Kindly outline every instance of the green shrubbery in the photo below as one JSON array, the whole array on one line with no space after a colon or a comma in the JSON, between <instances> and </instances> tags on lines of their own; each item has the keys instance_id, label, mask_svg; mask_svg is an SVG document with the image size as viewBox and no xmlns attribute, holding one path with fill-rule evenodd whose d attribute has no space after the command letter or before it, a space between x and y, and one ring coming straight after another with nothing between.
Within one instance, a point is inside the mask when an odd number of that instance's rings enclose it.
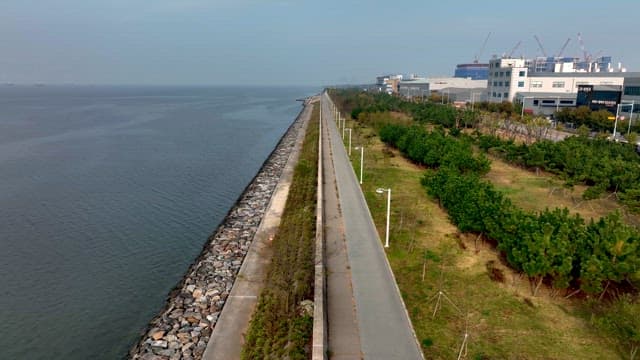
<instances>
[{"instance_id":1,"label":"green shrubbery","mask_svg":"<svg viewBox=\"0 0 640 360\"><path fill-rule=\"evenodd\" d=\"M544 140L536 142L530 145L522 144L516 144L511 140L503 140L498 137L490 135L478 135L477 140L478 146L485 151L489 151L513 164L529 168L540 168L560 176L570 183L583 183L591 187L583 194L586 199L596 198L606 191L616 192L620 194L620 200L634 210L639 210L640 194L640 158L632 145L616 143L601 139L592 139L576 136L570 137L558 142Z\"/></svg>"},{"instance_id":2,"label":"green shrubbery","mask_svg":"<svg viewBox=\"0 0 640 360\"><path fill-rule=\"evenodd\" d=\"M517 208L487 181L480 177L489 170L489 162L482 154L474 155L469 140L456 138L446 135L442 130L429 132L423 128L388 124L380 129L381 140L397 148L409 159L432 168L424 177L423 184L431 195L438 200L461 231L482 234L495 242L512 267L527 274L535 283L534 293L545 278L556 289L576 287L590 294L602 292L610 283L638 280L640 273L640 233L623 223L618 213L587 223L578 215L570 215L567 209L546 210L539 213L530 213Z\"/></svg>"}]
</instances>

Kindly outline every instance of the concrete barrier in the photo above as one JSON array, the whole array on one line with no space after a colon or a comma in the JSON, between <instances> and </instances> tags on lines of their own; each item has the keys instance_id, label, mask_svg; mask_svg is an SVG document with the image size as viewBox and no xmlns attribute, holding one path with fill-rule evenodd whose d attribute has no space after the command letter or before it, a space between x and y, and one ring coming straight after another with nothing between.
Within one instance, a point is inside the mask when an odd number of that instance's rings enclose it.
<instances>
[{"instance_id":1,"label":"concrete barrier","mask_svg":"<svg viewBox=\"0 0 640 360\"><path fill-rule=\"evenodd\" d=\"M316 211L316 232L315 255L314 297L314 316L312 340L312 360L323 360L327 359L327 324L326 301L325 249L324 242L324 230L323 185L324 177L323 173L322 154L323 147L322 134L323 129L322 122L322 100L325 96L324 91L320 97L319 106L320 108L318 154L317 202Z\"/></svg>"}]
</instances>

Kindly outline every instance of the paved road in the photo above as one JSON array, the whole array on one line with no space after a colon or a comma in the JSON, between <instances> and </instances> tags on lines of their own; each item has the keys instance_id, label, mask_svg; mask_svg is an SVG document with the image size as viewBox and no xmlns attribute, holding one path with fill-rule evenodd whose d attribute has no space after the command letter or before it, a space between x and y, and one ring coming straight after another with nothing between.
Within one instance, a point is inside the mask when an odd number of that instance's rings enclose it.
<instances>
[{"instance_id":1,"label":"paved road","mask_svg":"<svg viewBox=\"0 0 640 360\"><path fill-rule=\"evenodd\" d=\"M335 172L339 202L343 218L348 258L350 269L362 352L365 359L380 359L384 360L399 359L407 360L423 358L404 305L365 200L348 158L333 118L333 112L330 108L329 101L326 96L323 102L324 125L328 129ZM329 312L329 322L333 321ZM332 299L328 298L329 306Z\"/></svg>"},{"instance_id":2,"label":"paved road","mask_svg":"<svg viewBox=\"0 0 640 360\"><path fill-rule=\"evenodd\" d=\"M343 220L339 204L332 153L330 133L325 121L322 128L323 146L322 160L324 177L323 186L323 206L325 223L324 230L326 277L327 318L328 352L332 360L353 360L362 359L360 339L351 279L351 271L349 266ZM323 109L323 119L330 113Z\"/></svg>"}]
</instances>

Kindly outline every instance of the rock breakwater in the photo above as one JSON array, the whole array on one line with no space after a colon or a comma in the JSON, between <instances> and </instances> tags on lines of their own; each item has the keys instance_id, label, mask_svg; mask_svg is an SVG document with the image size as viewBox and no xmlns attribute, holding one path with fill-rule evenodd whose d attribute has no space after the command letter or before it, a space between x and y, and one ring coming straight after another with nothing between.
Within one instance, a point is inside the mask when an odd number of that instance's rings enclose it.
<instances>
[{"instance_id":1,"label":"rock breakwater","mask_svg":"<svg viewBox=\"0 0 640 360\"><path fill-rule=\"evenodd\" d=\"M164 309L150 323L147 329L129 353L130 359L158 360L201 359L221 310L232 288L236 276L247 253L291 152L295 145L297 135L303 124L301 112L282 138L267 160L214 233L209 238L201 254L188 271L180 284L170 293Z\"/></svg>"}]
</instances>

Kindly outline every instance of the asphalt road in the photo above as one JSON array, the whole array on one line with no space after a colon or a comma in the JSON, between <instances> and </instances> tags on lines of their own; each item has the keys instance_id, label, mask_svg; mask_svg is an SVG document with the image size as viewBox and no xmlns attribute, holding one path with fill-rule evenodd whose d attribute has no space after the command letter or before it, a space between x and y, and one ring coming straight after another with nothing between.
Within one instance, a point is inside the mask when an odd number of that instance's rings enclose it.
<instances>
[{"instance_id":1,"label":"asphalt road","mask_svg":"<svg viewBox=\"0 0 640 360\"><path fill-rule=\"evenodd\" d=\"M367 205L347 155L335 122L328 98L324 97L323 110L326 127L329 131L331 149L334 165L340 208L342 213L349 264L362 351L365 359L379 359L383 360L400 359L406 360L423 358L410 321Z\"/></svg>"}]
</instances>

